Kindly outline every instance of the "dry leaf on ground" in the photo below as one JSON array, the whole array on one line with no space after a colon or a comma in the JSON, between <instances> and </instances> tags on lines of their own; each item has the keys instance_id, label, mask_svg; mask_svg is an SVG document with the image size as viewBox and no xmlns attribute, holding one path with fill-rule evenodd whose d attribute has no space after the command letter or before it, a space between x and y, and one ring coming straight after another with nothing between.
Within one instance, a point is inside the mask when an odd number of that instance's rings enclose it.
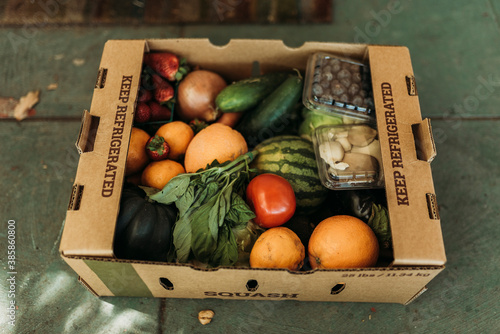
<instances>
[{"instance_id":1,"label":"dry leaf on ground","mask_svg":"<svg viewBox=\"0 0 500 334\"><path fill-rule=\"evenodd\" d=\"M37 103L39 102L39 97L40 91L38 90L36 91L30 91L27 95L20 98L19 102L16 106L14 110L14 114L13 116L17 119L16 120L20 121L29 116L33 106Z\"/></svg>"},{"instance_id":2,"label":"dry leaf on ground","mask_svg":"<svg viewBox=\"0 0 500 334\"><path fill-rule=\"evenodd\" d=\"M49 84L46 88L48 90L56 90L58 87L58 83L53 83Z\"/></svg>"},{"instance_id":3,"label":"dry leaf on ground","mask_svg":"<svg viewBox=\"0 0 500 334\"><path fill-rule=\"evenodd\" d=\"M199 312L198 317L199 320L202 325L205 325L211 322L215 314L215 312L211 310L203 310Z\"/></svg>"},{"instance_id":4,"label":"dry leaf on ground","mask_svg":"<svg viewBox=\"0 0 500 334\"><path fill-rule=\"evenodd\" d=\"M19 102L20 101L12 97L0 97L0 118L6 118L13 117L14 113L14 110L16 106Z\"/></svg>"}]
</instances>

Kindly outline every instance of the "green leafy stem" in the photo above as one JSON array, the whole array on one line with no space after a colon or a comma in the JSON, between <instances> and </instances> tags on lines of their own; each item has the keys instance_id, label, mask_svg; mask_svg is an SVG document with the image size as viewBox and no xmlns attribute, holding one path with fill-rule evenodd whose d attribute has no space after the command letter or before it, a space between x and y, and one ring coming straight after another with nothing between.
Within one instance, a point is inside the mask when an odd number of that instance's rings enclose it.
<instances>
[{"instance_id":1,"label":"green leafy stem","mask_svg":"<svg viewBox=\"0 0 500 334\"><path fill-rule=\"evenodd\" d=\"M205 169L192 173L181 174L171 179L161 191L149 195L150 199L160 203L167 204L175 203L179 213L174 227L173 238L175 253L170 255L170 261L175 259L182 263L187 262L192 257L201 262L214 267L234 264L238 258L238 251L235 237L231 229L246 223L255 216L243 199L240 193L249 178L249 164L257 154L257 151L252 151L238 157L233 161L220 164L215 161Z\"/></svg>"}]
</instances>

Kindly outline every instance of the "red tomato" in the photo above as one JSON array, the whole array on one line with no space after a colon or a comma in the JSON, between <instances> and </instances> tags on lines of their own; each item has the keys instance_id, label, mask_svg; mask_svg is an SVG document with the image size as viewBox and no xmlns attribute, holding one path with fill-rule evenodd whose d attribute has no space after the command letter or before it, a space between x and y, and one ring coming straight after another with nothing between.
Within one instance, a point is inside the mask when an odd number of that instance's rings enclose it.
<instances>
[{"instance_id":1,"label":"red tomato","mask_svg":"<svg viewBox=\"0 0 500 334\"><path fill-rule=\"evenodd\" d=\"M256 215L254 222L264 228L269 228L279 226L287 222L294 214L296 207L296 201L293 189L289 182L283 177L273 174L261 174L252 179L246 190L246 199L248 204Z\"/></svg>"}]
</instances>

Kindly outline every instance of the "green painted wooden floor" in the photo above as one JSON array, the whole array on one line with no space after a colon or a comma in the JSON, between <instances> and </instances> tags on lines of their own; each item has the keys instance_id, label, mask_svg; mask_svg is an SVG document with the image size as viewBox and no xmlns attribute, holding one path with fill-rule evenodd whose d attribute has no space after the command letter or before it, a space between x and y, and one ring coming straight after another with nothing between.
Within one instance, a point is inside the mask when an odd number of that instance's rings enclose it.
<instances>
[{"instance_id":1,"label":"green painted wooden floor","mask_svg":"<svg viewBox=\"0 0 500 334\"><path fill-rule=\"evenodd\" d=\"M0 120L0 173L2 180L0 195L0 250L1 254L0 333L256 333L498 333L500 329L499 257L498 250L500 206L500 153L498 146L500 139L500 1L409 1L358 1L336 0L333 23L320 25L118 26L75 27L71 26L0 28L0 96L20 97L30 90L41 89L42 93L36 116L20 123L9 120ZM95 298L77 282L76 274L59 258L58 244L78 157L74 146L82 109L89 108L97 69L104 42L109 39L126 38L168 38L173 37L207 37L217 44L224 44L231 38L282 38L289 46L297 46L308 40L358 42L407 45L411 51L423 116L431 118L439 153L432 166L448 260L447 269L428 285L429 290L408 306L372 303L338 303L199 300L124 298ZM7 326L7 246L8 220L15 220L17 249L16 328ZM197 318L197 312L208 307L217 313L211 324L202 327ZM50 83L58 83L58 89L51 91L45 89Z\"/></svg>"}]
</instances>

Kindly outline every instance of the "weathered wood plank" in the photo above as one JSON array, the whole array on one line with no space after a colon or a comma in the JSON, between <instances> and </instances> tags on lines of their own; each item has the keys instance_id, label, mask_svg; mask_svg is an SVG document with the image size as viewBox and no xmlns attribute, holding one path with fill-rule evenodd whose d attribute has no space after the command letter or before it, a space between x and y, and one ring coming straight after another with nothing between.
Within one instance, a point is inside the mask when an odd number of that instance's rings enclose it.
<instances>
[{"instance_id":1,"label":"weathered wood plank","mask_svg":"<svg viewBox=\"0 0 500 334\"><path fill-rule=\"evenodd\" d=\"M15 26L48 24L53 25L62 24L66 25L111 24L207 24L239 24L248 23L254 24L307 23L329 23L332 19L332 0L274 0L270 1L256 0L185 0L181 1L139 0L122 1L118 0L78 1L74 0L66 1L47 0L43 1L10 0L0 6L0 26L4 25Z\"/></svg>"}]
</instances>

